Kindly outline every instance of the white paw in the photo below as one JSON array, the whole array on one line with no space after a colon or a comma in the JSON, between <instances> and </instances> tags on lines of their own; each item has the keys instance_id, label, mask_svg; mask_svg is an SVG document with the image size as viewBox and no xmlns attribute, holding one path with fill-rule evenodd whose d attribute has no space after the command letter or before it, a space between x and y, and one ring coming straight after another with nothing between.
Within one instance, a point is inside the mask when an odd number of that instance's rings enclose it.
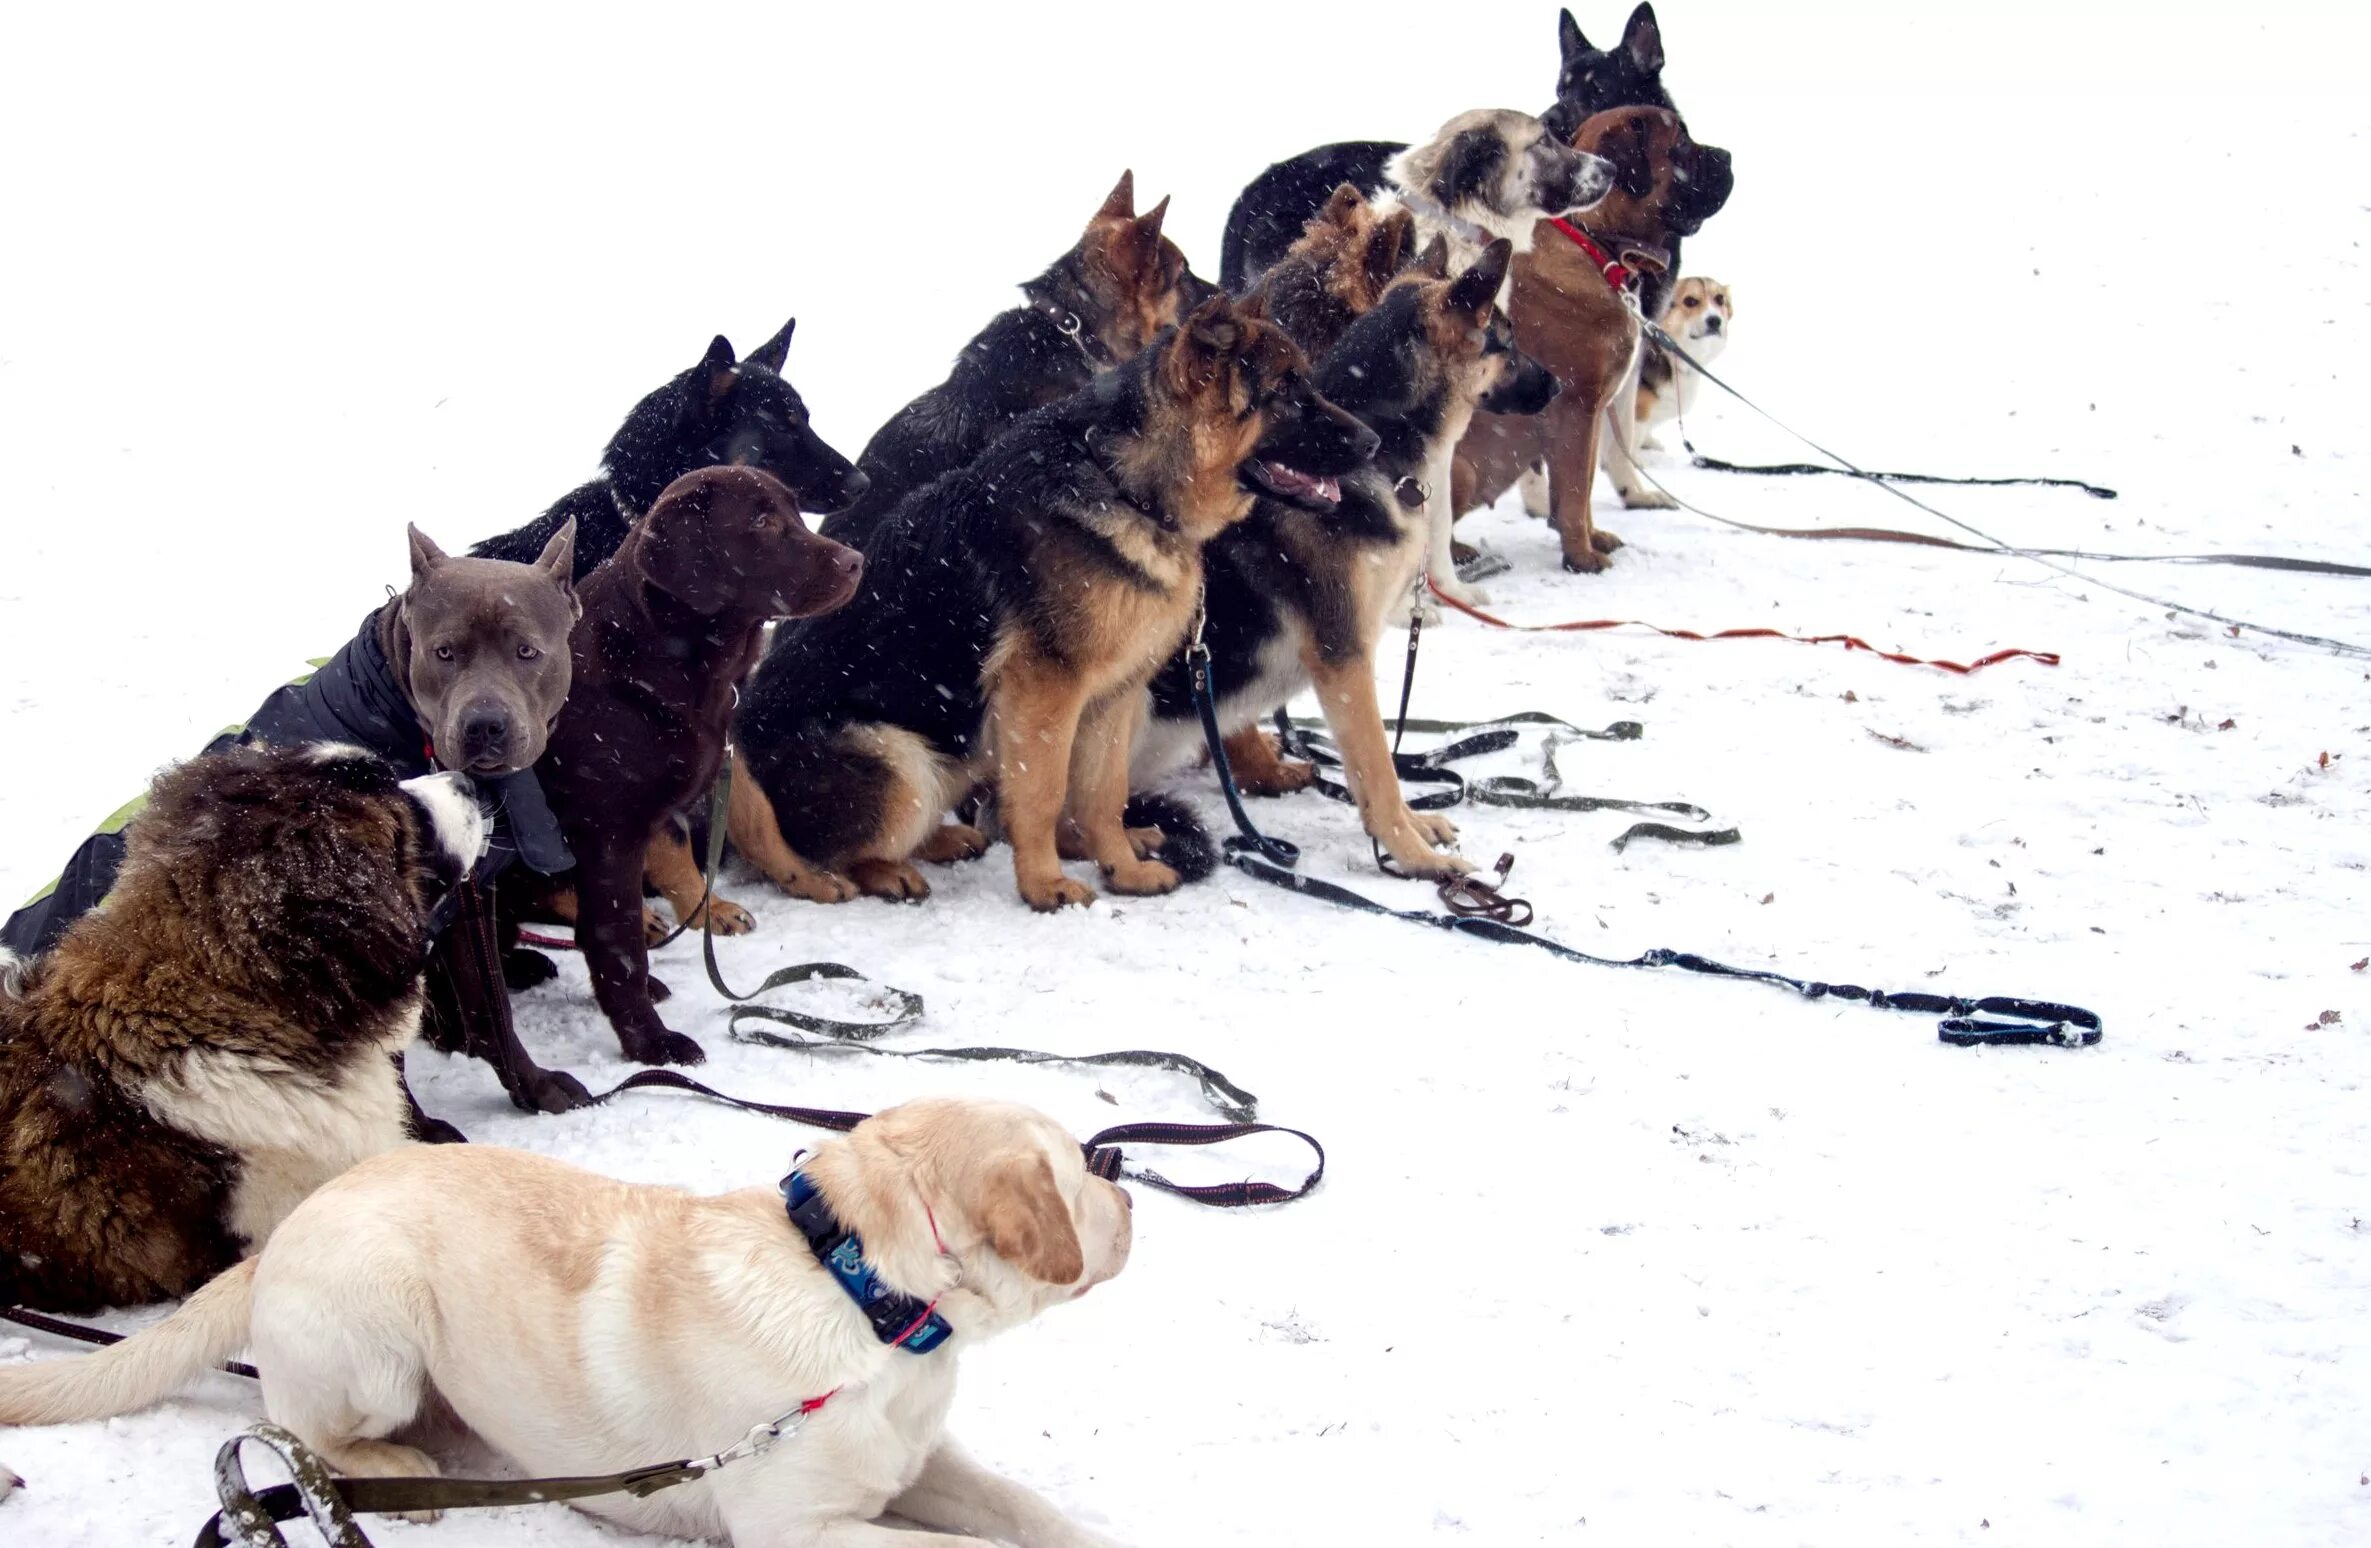
<instances>
[{"instance_id":1,"label":"white paw","mask_svg":"<svg viewBox=\"0 0 2371 1548\"><path fill-rule=\"evenodd\" d=\"M1640 490L1636 491L1625 491L1622 495L1622 503L1626 509L1678 509L1678 501L1673 497L1658 490Z\"/></svg>"}]
</instances>

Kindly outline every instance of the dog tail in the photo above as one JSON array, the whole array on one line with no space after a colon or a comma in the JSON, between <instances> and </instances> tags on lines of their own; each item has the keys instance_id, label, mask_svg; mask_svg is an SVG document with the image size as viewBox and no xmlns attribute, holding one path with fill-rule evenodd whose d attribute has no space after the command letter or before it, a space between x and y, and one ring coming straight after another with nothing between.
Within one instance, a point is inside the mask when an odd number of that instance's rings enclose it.
<instances>
[{"instance_id":1,"label":"dog tail","mask_svg":"<svg viewBox=\"0 0 2371 1548\"><path fill-rule=\"evenodd\" d=\"M165 1321L94 1354L0 1368L0 1425L43 1425L69 1423L117 1416L154 1405L243 1347L247 1343L255 1259L247 1259L203 1286Z\"/></svg>"},{"instance_id":2,"label":"dog tail","mask_svg":"<svg viewBox=\"0 0 2371 1548\"><path fill-rule=\"evenodd\" d=\"M1176 798L1148 793L1131 794L1126 807L1124 820L1129 827L1156 827L1165 837L1157 858L1178 872L1182 882L1198 882L1209 877L1217 867L1216 849L1209 831L1192 808Z\"/></svg>"},{"instance_id":3,"label":"dog tail","mask_svg":"<svg viewBox=\"0 0 2371 1548\"><path fill-rule=\"evenodd\" d=\"M22 957L10 950L0 946L0 997L21 1000L31 965Z\"/></svg>"}]
</instances>

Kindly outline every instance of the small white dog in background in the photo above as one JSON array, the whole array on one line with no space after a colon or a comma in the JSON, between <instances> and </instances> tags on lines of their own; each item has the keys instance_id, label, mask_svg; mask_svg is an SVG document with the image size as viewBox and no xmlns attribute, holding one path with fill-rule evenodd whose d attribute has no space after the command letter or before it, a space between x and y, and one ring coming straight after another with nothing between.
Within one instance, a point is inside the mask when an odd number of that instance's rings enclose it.
<instances>
[{"instance_id":1,"label":"small white dog in background","mask_svg":"<svg viewBox=\"0 0 2371 1548\"><path fill-rule=\"evenodd\" d=\"M621 1493L582 1501L583 1508L640 1531L729 1540L738 1548L987 1548L987 1539L1034 1548L1108 1548L1037 1495L974 1463L945 1432L960 1351L1116 1276L1131 1250L1131 1201L1122 1189L1087 1172L1079 1145L1051 1118L1008 1104L930 1099L890 1109L817 1148L783 1184L712 1197L615 1181L548 1158L483 1145L406 1147L362 1163L300 1204L260 1253L210 1282L169 1319L100 1354L0 1368L0 1424L54 1424L115 1416L162 1400L244 1344L260 1366L265 1411L340 1471L359 1476L436 1476L436 1461L397 1439L437 1397L482 1440L530 1475L584 1475L717 1452L810 1399L823 1398L796 1434L699 1480L638 1499ZM954 1537L877 1523L888 1511L903 1519Z\"/></svg>"},{"instance_id":2,"label":"small white dog in background","mask_svg":"<svg viewBox=\"0 0 2371 1548\"><path fill-rule=\"evenodd\" d=\"M1732 334L1734 313L1730 287L1714 279L1691 275L1678 281L1658 324L1697 360L1708 365L1722 353ZM1635 416L1640 449L1662 449L1654 433L1661 424L1690 413L1703 382L1698 372L1682 363L1651 338L1643 338L1639 353ZM1544 467L1534 467L1523 476L1520 487L1525 513L1543 521L1549 515L1548 482Z\"/></svg>"}]
</instances>

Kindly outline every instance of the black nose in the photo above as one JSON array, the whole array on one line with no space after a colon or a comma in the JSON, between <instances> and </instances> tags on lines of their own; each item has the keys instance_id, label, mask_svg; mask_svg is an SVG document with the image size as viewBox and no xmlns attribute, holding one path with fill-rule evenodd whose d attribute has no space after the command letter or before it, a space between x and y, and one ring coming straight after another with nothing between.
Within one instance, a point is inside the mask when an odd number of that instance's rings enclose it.
<instances>
[{"instance_id":1,"label":"black nose","mask_svg":"<svg viewBox=\"0 0 2371 1548\"><path fill-rule=\"evenodd\" d=\"M841 495L845 502L851 504L863 497L870 487L871 481L868 475L860 469L852 466L842 480Z\"/></svg>"},{"instance_id":2,"label":"black nose","mask_svg":"<svg viewBox=\"0 0 2371 1548\"><path fill-rule=\"evenodd\" d=\"M1722 333L1724 325L1722 317L1716 313L1707 317L1705 323L1705 332L1709 335L1716 335Z\"/></svg>"},{"instance_id":3,"label":"black nose","mask_svg":"<svg viewBox=\"0 0 2371 1548\"><path fill-rule=\"evenodd\" d=\"M490 707L475 707L464 711L460 724L463 760L472 763L487 759L500 759L508 750L511 730L509 716L501 709Z\"/></svg>"}]
</instances>

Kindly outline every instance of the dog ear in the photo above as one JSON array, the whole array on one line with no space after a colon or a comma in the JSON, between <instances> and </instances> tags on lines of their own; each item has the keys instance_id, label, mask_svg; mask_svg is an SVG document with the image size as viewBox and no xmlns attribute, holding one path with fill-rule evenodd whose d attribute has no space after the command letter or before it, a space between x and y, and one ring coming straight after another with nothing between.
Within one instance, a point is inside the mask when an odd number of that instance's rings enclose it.
<instances>
[{"instance_id":1,"label":"dog ear","mask_svg":"<svg viewBox=\"0 0 2371 1548\"><path fill-rule=\"evenodd\" d=\"M728 339L720 334L715 337L701 359L690 371L690 407L701 410L724 397L730 391L734 378L735 353Z\"/></svg>"},{"instance_id":2,"label":"dog ear","mask_svg":"<svg viewBox=\"0 0 2371 1548\"><path fill-rule=\"evenodd\" d=\"M1228 357L1240 347L1246 323L1229 298L1222 294L1205 302L1180 324L1163 363L1169 389L1181 397L1191 397L1210 383Z\"/></svg>"},{"instance_id":3,"label":"dog ear","mask_svg":"<svg viewBox=\"0 0 2371 1548\"><path fill-rule=\"evenodd\" d=\"M1355 183L1346 181L1339 184L1310 224L1346 226L1357 209L1366 203L1366 195Z\"/></svg>"},{"instance_id":4,"label":"dog ear","mask_svg":"<svg viewBox=\"0 0 2371 1548\"><path fill-rule=\"evenodd\" d=\"M1123 172L1097 213L1096 219L1128 219L1134 217L1134 197L1132 168Z\"/></svg>"},{"instance_id":5,"label":"dog ear","mask_svg":"<svg viewBox=\"0 0 2371 1548\"><path fill-rule=\"evenodd\" d=\"M577 527L575 517L569 517L549 541L533 564L555 583L563 594L573 598L573 553Z\"/></svg>"},{"instance_id":6,"label":"dog ear","mask_svg":"<svg viewBox=\"0 0 2371 1548\"><path fill-rule=\"evenodd\" d=\"M1577 58L1593 51L1569 9L1560 11L1559 35L1562 61L1568 65Z\"/></svg>"},{"instance_id":7,"label":"dog ear","mask_svg":"<svg viewBox=\"0 0 2371 1548\"><path fill-rule=\"evenodd\" d=\"M1658 75L1664 65L1665 57L1657 19L1650 3L1641 3L1633 11L1626 26L1622 45L1638 69L1649 75Z\"/></svg>"},{"instance_id":8,"label":"dog ear","mask_svg":"<svg viewBox=\"0 0 2371 1548\"><path fill-rule=\"evenodd\" d=\"M446 561L447 555L425 534L415 525L407 525L412 578L415 583L425 579L436 566Z\"/></svg>"},{"instance_id":9,"label":"dog ear","mask_svg":"<svg viewBox=\"0 0 2371 1548\"><path fill-rule=\"evenodd\" d=\"M646 580L696 613L707 615L720 612L728 602L728 567L722 563L713 529L715 509L725 480L714 475L741 472L736 469L709 468L686 475L668 486L640 523L639 567Z\"/></svg>"},{"instance_id":10,"label":"dog ear","mask_svg":"<svg viewBox=\"0 0 2371 1548\"><path fill-rule=\"evenodd\" d=\"M1160 233L1170 199L1165 196L1158 204L1141 216L1128 218L1110 233L1105 245L1106 258L1113 272L1133 284L1156 284L1163 268L1164 248Z\"/></svg>"},{"instance_id":11,"label":"dog ear","mask_svg":"<svg viewBox=\"0 0 2371 1548\"><path fill-rule=\"evenodd\" d=\"M1650 113L1640 112L1632 115L1624 126L1629 132L1615 141L1620 148L1611 158L1615 164L1619 189L1631 198L1645 199L1653 193L1656 180L1650 133Z\"/></svg>"},{"instance_id":12,"label":"dog ear","mask_svg":"<svg viewBox=\"0 0 2371 1548\"><path fill-rule=\"evenodd\" d=\"M1060 1192L1050 1163L1045 1156L1034 1152L1005 1158L988 1167L982 1179L976 1218L993 1252L1043 1284L1066 1285L1080 1278L1085 1268L1083 1253L1066 1202Z\"/></svg>"},{"instance_id":13,"label":"dog ear","mask_svg":"<svg viewBox=\"0 0 2371 1548\"><path fill-rule=\"evenodd\" d=\"M792 318L785 323L779 332L752 351L746 358L746 363L755 363L776 374L780 374L784 369L787 353L796 324L796 319Z\"/></svg>"},{"instance_id":14,"label":"dog ear","mask_svg":"<svg viewBox=\"0 0 2371 1548\"><path fill-rule=\"evenodd\" d=\"M1504 165L1507 149L1504 137L1494 128L1481 127L1466 130L1455 137L1444 152L1428 190L1434 201L1449 210L1467 198L1481 196L1486 204L1495 203L1490 197Z\"/></svg>"},{"instance_id":15,"label":"dog ear","mask_svg":"<svg viewBox=\"0 0 2371 1548\"><path fill-rule=\"evenodd\" d=\"M1400 270L1414 232L1413 214L1403 206L1395 209L1369 233L1363 256L1365 276L1372 291L1379 293Z\"/></svg>"},{"instance_id":16,"label":"dog ear","mask_svg":"<svg viewBox=\"0 0 2371 1548\"><path fill-rule=\"evenodd\" d=\"M1446 301L1447 306L1480 317L1493 305L1507 274L1513 253L1511 241L1501 238L1489 244L1474 264L1457 276L1451 285Z\"/></svg>"},{"instance_id":17,"label":"dog ear","mask_svg":"<svg viewBox=\"0 0 2371 1548\"><path fill-rule=\"evenodd\" d=\"M1412 270L1434 279L1446 279L1448 275L1448 248L1445 235L1436 233L1412 266Z\"/></svg>"},{"instance_id":18,"label":"dog ear","mask_svg":"<svg viewBox=\"0 0 2371 1548\"><path fill-rule=\"evenodd\" d=\"M1219 296L1205 303L1190 317L1185 331L1194 343L1213 353L1225 353L1239 347L1242 329L1240 321L1228 297Z\"/></svg>"}]
</instances>

